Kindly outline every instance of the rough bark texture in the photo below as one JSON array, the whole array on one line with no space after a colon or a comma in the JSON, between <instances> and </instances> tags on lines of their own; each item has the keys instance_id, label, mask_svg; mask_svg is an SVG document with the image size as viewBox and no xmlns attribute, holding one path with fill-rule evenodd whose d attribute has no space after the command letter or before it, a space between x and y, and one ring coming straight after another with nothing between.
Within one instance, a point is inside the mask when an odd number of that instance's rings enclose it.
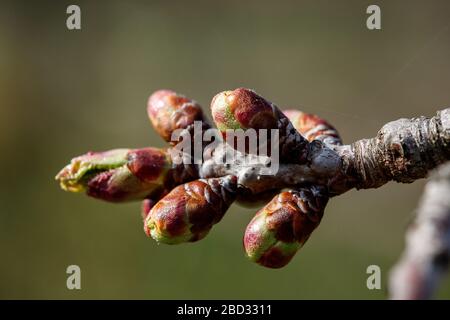
<instances>
[{"instance_id":1,"label":"rough bark texture","mask_svg":"<svg viewBox=\"0 0 450 320\"><path fill-rule=\"evenodd\" d=\"M436 116L429 118L423 117L411 119L402 119L388 123L380 129L376 137L369 139L362 139L350 145L329 145L316 140L308 144L308 162L304 164L281 164L277 173L273 175L265 175L266 166L264 160L252 155L236 153L236 163L232 166L225 164L221 165L219 160L229 151L229 147L225 145L221 148L217 149L212 159L204 163L200 169L200 177L216 177L230 174L238 177L239 184L257 193L272 188L295 185L306 182L324 184L328 186L332 195L342 194L352 188L362 189L377 188L390 181L409 183L427 176L428 172L442 163L450 159L450 108L438 112ZM249 163L253 165L244 165Z\"/></svg>"},{"instance_id":2,"label":"rough bark texture","mask_svg":"<svg viewBox=\"0 0 450 320\"><path fill-rule=\"evenodd\" d=\"M450 254L450 163L446 163L438 168L431 177L425 188L423 196L417 210L417 216L408 229L406 236L406 248L399 261L391 273L389 290L391 299L427 299L431 298L440 280L448 269Z\"/></svg>"},{"instance_id":3,"label":"rough bark texture","mask_svg":"<svg viewBox=\"0 0 450 320\"><path fill-rule=\"evenodd\" d=\"M353 159L356 177L354 186L359 189L376 188L391 180L407 183L426 177L429 171L450 158L450 109L446 109L437 113L436 117L428 118L400 119L387 124L380 130L375 138L360 140L350 145L354 155Z\"/></svg>"}]
</instances>

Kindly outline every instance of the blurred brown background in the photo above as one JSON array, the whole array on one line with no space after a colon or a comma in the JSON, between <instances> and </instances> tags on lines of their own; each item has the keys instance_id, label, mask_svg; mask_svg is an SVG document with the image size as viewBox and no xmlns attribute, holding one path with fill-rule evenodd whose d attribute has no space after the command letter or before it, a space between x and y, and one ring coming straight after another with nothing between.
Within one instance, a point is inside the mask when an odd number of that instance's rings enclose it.
<instances>
[{"instance_id":1,"label":"blurred brown background","mask_svg":"<svg viewBox=\"0 0 450 320\"><path fill-rule=\"evenodd\" d=\"M176 246L158 245L143 234L138 203L116 205L61 191L53 177L72 157L90 150L102 150L118 147L164 146L163 142L150 127L145 110L147 96L159 88L170 88L194 98L208 110L210 100L217 92L242 86L250 87L281 106L298 108L324 116L338 128L346 142L373 136L384 123L401 117L432 116L437 110L450 105L450 1L271 1L6 1L0 0L0 145L1 149L0 220L0 298L140 298L251 298L258 299L349 298L384 299L388 272L403 248L404 232L422 191L424 180L408 185L392 183L378 190L352 191L331 201L321 225L295 259L283 270L267 270L246 260L242 247L242 233L255 211L234 206L206 239L198 243ZM77 3L82 9L82 31L69 31L66 27L66 7ZM366 7L377 3L382 9L382 31L369 31L366 27ZM69 291L66 287L66 266L78 264L82 271L82 290ZM366 289L366 267L372 264L381 266L383 290ZM450 283L448 279L441 287L437 298L450 298Z\"/></svg>"}]
</instances>

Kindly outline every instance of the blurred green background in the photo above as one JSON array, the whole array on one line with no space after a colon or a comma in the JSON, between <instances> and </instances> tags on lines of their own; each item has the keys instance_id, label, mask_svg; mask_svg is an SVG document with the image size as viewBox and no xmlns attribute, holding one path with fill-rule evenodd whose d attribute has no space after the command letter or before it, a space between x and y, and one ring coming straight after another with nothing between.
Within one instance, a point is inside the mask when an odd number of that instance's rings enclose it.
<instances>
[{"instance_id":1,"label":"blurred green background","mask_svg":"<svg viewBox=\"0 0 450 320\"><path fill-rule=\"evenodd\" d=\"M242 247L242 233L256 209L232 208L206 239L198 243L175 246L158 245L143 234L139 203L115 205L60 191L53 177L72 157L90 150L104 150L117 147L165 146L149 125L145 110L147 96L157 89L170 88L194 98L208 110L210 100L217 92L242 86L252 88L280 106L297 108L324 116L338 128L346 142L373 136L384 123L398 118L432 114L450 104L450 2L445 1L142 1L6 1L0 0L0 145L1 149L0 220L0 298L89 298L163 299L176 298L297 299L314 298L337 299L385 299L388 273L403 248L405 229L421 196L424 180L408 185L391 183L377 190L351 191L330 201L321 225L301 251L288 266L280 270L268 270L246 260ZM82 8L82 31L69 31L66 27L66 7L74 2ZM366 7L377 3L382 9L382 31L369 31L366 27ZM383 289L370 291L366 287L366 267L372 264L381 266ZM66 289L66 267L72 264L80 265L82 271L81 290ZM450 282L448 278L439 289L438 299L450 298Z\"/></svg>"}]
</instances>

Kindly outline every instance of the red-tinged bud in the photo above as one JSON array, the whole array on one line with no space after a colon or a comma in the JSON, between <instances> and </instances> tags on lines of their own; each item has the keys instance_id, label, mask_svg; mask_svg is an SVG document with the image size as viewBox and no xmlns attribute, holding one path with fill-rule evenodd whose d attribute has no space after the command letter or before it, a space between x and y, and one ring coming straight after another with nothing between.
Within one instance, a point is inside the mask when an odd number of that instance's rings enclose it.
<instances>
[{"instance_id":1,"label":"red-tinged bud","mask_svg":"<svg viewBox=\"0 0 450 320\"><path fill-rule=\"evenodd\" d=\"M70 163L65 167L56 175L55 179L59 181L62 189L71 192L78 192L85 191L90 178L91 178L97 173L107 171L111 169L117 168L127 163L127 155L130 149L115 149L103 152L89 152L83 155L73 158Z\"/></svg>"},{"instance_id":2,"label":"red-tinged bud","mask_svg":"<svg viewBox=\"0 0 450 320\"><path fill-rule=\"evenodd\" d=\"M132 150L128 153L127 162L128 169L137 177L141 180L145 182L154 182L159 180L163 175L171 166L171 162L170 157L166 151L156 148L148 147L150 148L145 148Z\"/></svg>"},{"instance_id":3,"label":"red-tinged bud","mask_svg":"<svg viewBox=\"0 0 450 320\"><path fill-rule=\"evenodd\" d=\"M279 139L278 143L280 152L280 159L285 162L289 162L300 163L304 162L307 156L307 146L308 142L298 133L285 115L281 112L277 106L260 96L252 90L244 88L240 88L233 91L225 91L218 94L214 97L211 103L211 109L214 121L228 143L232 144L232 147L236 148L235 132L233 130L243 129L241 130L255 129L257 138L259 135L259 129L277 129ZM270 140L271 134L269 130L266 137Z\"/></svg>"},{"instance_id":4,"label":"red-tinged bud","mask_svg":"<svg viewBox=\"0 0 450 320\"><path fill-rule=\"evenodd\" d=\"M147 234L157 241L162 243L173 244L198 241L206 236L213 225L220 221L228 208L235 198L237 187L237 179L234 175L220 178L201 179L184 184L175 188L155 205L151 210L146 219L144 228Z\"/></svg>"},{"instance_id":5,"label":"red-tinged bud","mask_svg":"<svg viewBox=\"0 0 450 320\"><path fill-rule=\"evenodd\" d=\"M153 148L135 149L134 150L124 149L119 149L103 152L93 152L74 158L56 177L60 182L62 188L67 191L76 192L86 191L87 195L96 198L108 201L115 202L143 199L151 195L160 194L165 186L166 178L171 169L171 165L170 158L164 150Z\"/></svg>"},{"instance_id":6,"label":"red-tinged bud","mask_svg":"<svg viewBox=\"0 0 450 320\"><path fill-rule=\"evenodd\" d=\"M252 260L263 266L271 268L280 268L288 264L299 248L301 248L307 240L312 232L320 223L328 198L324 188L313 186L309 186L281 193L276 196L264 207L257 213L247 227L243 241L245 250L248 257Z\"/></svg>"},{"instance_id":7,"label":"red-tinged bud","mask_svg":"<svg viewBox=\"0 0 450 320\"><path fill-rule=\"evenodd\" d=\"M161 182L157 181L153 182L146 182L141 180L130 171L126 165L121 167L97 174L87 183L87 195L99 199L111 202L122 202L143 199L155 192L156 192L162 187Z\"/></svg>"},{"instance_id":8,"label":"red-tinged bud","mask_svg":"<svg viewBox=\"0 0 450 320\"><path fill-rule=\"evenodd\" d=\"M218 94L214 97L211 103L211 109L214 120L219 130L224 133L228 129L246 129L250 128L257 129L268 129L277 128L278 117L271 103L258 95L252 90L244 88L239 88L233 91L225 91Z\"/></svg>"},{"instance_id":9,"label":"red-tinged bud","mask_svg":"<svg viewBox=\"0 0 450 320\"><path fill-rule=\"evenodd\" d=\"M295 128L297 130L310 142L314 140L319 140L328 144L337 145L341 145L342 141L336 129L330 124L325 120L313 114L305 113L301 111L297 110L286 110L282 112L289 118L289 119Z\"/></svg>"},{"instance_id":10,"label":"red-tinged bud","mask_svg":"<svg viewBox=\"0 0 450 320\"><path fill-rule=\"evenodd\" d=\"M144 221L146 221L145 220L151 209L156 203L153 199L144 199L141 204L141 215ZM144 229L145 231L145 228Z\"/></svg>"},{"instance_id":11,"label":"red-tinged bud","mask_svg":"<svg viewBox=\"0 0 450 320\"><path fill-rule=\"evenodd\" d=\"M203 111L197 102L170 90L158 90L149 97L147 105L147 112L151 122L158 134L167 142L172 142L171 139L172 133L177 129L185 129L196 121L204 121Z\"/></svg>"}]
</instances>

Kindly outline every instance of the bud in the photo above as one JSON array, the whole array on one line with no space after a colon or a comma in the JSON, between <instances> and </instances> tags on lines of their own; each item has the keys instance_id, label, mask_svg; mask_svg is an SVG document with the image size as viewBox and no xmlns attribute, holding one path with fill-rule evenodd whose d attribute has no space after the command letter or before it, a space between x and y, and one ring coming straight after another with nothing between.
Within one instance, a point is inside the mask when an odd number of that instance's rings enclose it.
<instances>
[{"instance_id":1,"label":"bud","mask_svg":"<svg viewBox=\"0 0 450 320\"><path fill-rule=\"evenodd\" d=\"M222 218L228 208L234 200L237 188L237 178L233 175L220 178L201 179L184 184L175 188L155 205L150 211L144 224L144 229L147 235L159 242L170 244L176 244L184 242L192 242L197 241L205 237L214 224L218 223Z\"/></svg>"},{"instance_id":2,"label":"bud","mask_svg":"<svg viewBox=\"0 0 450 320\"><path fill-rule=\"evenodd\" d=\"M90 152L84 155L74 158L55 178L60 181L61 186L65 191L78 192L86 191L88 196L113 202L119 202L132 200L143 199L164 189L165 178L171 167L170 159L164 150L153 148L135 149L134 150L124 149L119 149L103 152Z\"/></svg>"},{"instance_id":3,"label":"bud","mask_svg":"<svg viewBox=\"0 0 450 320\"><path fill-rule=\"evenodd\" d=\"M75 192L80 192L85 191L89 179L93 177L94 174L116 168L124 165L127 161L127 155L130 149L115 149L110 151L100 152L89 152L83 155L73 158L70 163L65 167L56 175L55 179L59 180L61 188L66 191Z\"/></svg>"},{"instance_id":4,"label":"bud","mask_svg":"<svg viewBox=\"0 0 450 320\"><path fill-rule=\"evenodd\" d=\"M171 136L173 131L177 129L182 129L186 128L197 120L202 122L204 118L202 110L198 103L175 92L170 90L158 90L149 97L147 105L147 113L153 126L160 136L167 142L171 142Z\"/></svg>"},{"instance_id":5,"label":"bud","mask_svg":"<svg viewBox=\"0 0 450 320\"><path fill-rule=\"evenodd\" d=\"M127 156L127 166L131 173L141 180L149 183L162 182L163 177L165 172L171 167L171 162L170 157L166 151L161 149L149 147L146 148L130 150Z\"/></svg>"},{"instance_id":6,"label":"bud","mask_svg":"<svg viewBox=\"0 0 450 320\"><path fill-rule=\"evenodd\" d=\"M282 112L289 118L289 119L295 128L297 130L310 142L314 140L319 140L325 143L335 145L341 145L342 141L336 129L330 124L325 120L313 114L305 113L301 111L297 110L286 110Z\"/></svg>"},{"instance_id":7,"label":"bud","mask_svg":"<svg viewBox=\"0 0 450 320\"><path fill-rule=\"evenodd\" d=\"M244 88L240 88L233 91L225 91L218 94L214 97L211 103L211 109L213 118L219 130L224 134L227 129L246 129L250 128L257 129L268 129L277 128L277 122L278 118L271 103L258 95L254 91Z\"/></svg>"},{"instance_id":8,"label":"bud","mask_svg":"<svg viewBox=\"0 0 450 320\"><path fill-rule=\"evenodd\" d=\"M297 132L288 119L274 104L266 100L250 89L240 88L233 91L225 91L218 94L214 97L211 103L211 109L214 121L226 140L227 136L227 130L233 130L240 129L244 130L252 128L256 130L259 135L258 129L278 129L279 137L280 159L286 162L300 163L305 161L307 154L307 146L308 142ZM228 141L232 139L227 139L228 143L235 143L235 141ZM235 148L237 146L231 145Z\"/></svg>"},{"instance_id":9,"label":"bud","mask_svg":"<svg viewBox=\"0 0 450 320\"><path fill-rule=\"evenodd\" d=\"M323 215L323 211L328 200L324 187L310 186L280 193L276 196L264 207L258 212L249 224L246 229L243 242L247 256L252 260L263 266L271 268L280 268L286 265L307 240L312 232L319 224Z\"/></svg>"},{"instance_id":10,"label":"bud","mask_svg":"<svg viewBox=\"0 0 450 320\"><path fill-rule=\"evenodd\" d=\"M156 203L153 199L144 199L141 204L141 215L144 222L151 209ZM144 229L145 231L145 228Z\"/></svg>"}]
</instances>

